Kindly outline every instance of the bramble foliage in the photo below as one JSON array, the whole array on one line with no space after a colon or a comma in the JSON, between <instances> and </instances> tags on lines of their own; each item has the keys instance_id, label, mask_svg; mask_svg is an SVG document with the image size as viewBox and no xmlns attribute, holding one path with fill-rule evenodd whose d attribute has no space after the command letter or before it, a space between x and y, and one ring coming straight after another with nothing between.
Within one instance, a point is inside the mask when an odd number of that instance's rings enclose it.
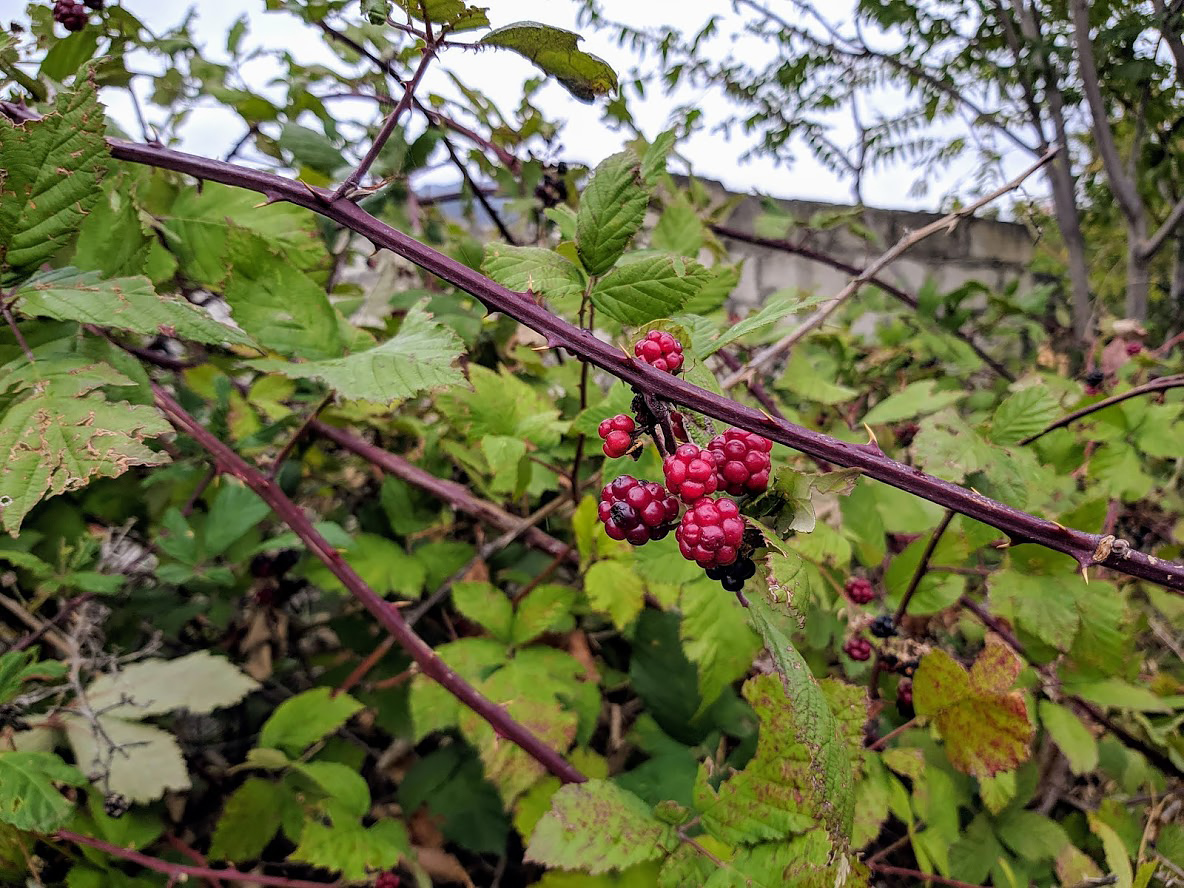
<instances>
[{"instance_id":1,"label":"bramble foliage","mask_svg":"<svg viewBox=\"0 0 1184 888\"><path fill-rule=\"evenodd\" d=\"M5 884L166 886L205 861L236 883L264 877L328 884L532 884L575 888L913 885L928 875L992 886L1170 885L1184 869L1179 787L1184 762L1180 593L1123 573L1122 552L1178 562L1183 548L1181 351L1127 348L1130 327L1107 327L1103 378L1068 377L1058 287L923 289L910 307L872 286L817 327L807 321L833 294L778 290L742 319L728 299L744 272L714 230L734 209L698 181L668 171L682 132L635 138L591 169L536 160L558 129L531 103L536 81L510 114L455 78L448 96L421 90L396 113L387 78L446 64L456 42L519 54L586 103L615 91L618 76L571 33L529 21L493 28L486 10L455 0L269 3L324 35L341 64L307 67L279 52L282 89L255 93L245 78L247 19L227 34L226 64L205 57L187 28L151 35L127 7L88 3L87 25L63 37L45 3L30 5L26 31L0 41L0 68L12 77L0 105L0 569L0 878ZM199 100L241 117L252 164L298 180L312 211L282 200L275 178L122 141L99 99L136 83L152 86L149 112L167 143ZM656 380L686 380L836 438L850 458L832 466L659 397ZM907 492L909 478L934 476L1068 528L1103 529L1091 559L1032 544L1004 510L993 527ZM420 174L443 159L464 170L463 210L480 197L472 175L495 184L506 236L482 244L477 212L462 220L415 194ZM397 258L330 220L342 204L352 215L417 237ZM669 497L662 463L679 445L721 475ZM811 331L745 388L720 381L801 323ZM478 301L499 284L543 319L532 329ZM894 487L851 467L870 453L902 462ZM754 226L776 236L810 224L771 204ZM342 94L376 100L374 120L349 120L333 103ZM133 48L162 61L162 75L126 70ZM617 362L582 363L594 338L619 348ZM1005 337L1008 380L980 357ZM642 360L633 344L657 330L662 361ZM613 454L600 454L600 424L620 415ZM481 286L454 288L442 268L467 270ZM616 374L654 365L634 388ZM1088 409L1161 376L1151 390Z\"/></svg>"}]
</instances>

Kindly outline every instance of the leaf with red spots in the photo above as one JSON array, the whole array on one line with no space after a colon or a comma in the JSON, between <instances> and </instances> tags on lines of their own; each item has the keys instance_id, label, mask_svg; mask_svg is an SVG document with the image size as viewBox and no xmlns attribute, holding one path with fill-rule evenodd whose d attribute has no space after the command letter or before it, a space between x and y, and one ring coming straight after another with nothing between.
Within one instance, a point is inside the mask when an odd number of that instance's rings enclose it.
<instances>
[{"instance_id":1,"label":"leaf with red spots","mask_svg":"<svg viewBox=\"0 0 1184 888\"><path fill-rule=\"evenodd\" d=\"M968 672L944 651L935 650L923 658L913 681L914 705L918 715L931 718L945 740L946 752L952 764L963 772L982 778L1015 768L1029 757L1034 730L1022 692L1010 690L1023 667L1019 658L997 636L989 636L985 648Z\"/></svg>"}]
</instances>

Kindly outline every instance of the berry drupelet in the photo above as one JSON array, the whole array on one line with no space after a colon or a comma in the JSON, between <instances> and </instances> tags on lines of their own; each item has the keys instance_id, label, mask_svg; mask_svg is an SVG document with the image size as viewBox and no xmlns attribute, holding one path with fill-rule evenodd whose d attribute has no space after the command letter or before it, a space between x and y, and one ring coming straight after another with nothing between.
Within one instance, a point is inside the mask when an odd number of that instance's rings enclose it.
<instances>
[{"instance_id":1,"label":"berry drupelet","mask_svg":"<svg viewBox=\"0 0 1184 888\"><path fill-rule=\"evenodd\" d=\"M74 0L56 0L53 6L52 13L52 18L69 32L78 32L87 26L89 15L86 5L81 2L74 2Z\"/></svg>"},{"instance_id":2,"label":"berry drupelet","mask_svg":"<svg viewBox=\"0 0 1184 888\"><path fill-rule=\"evenodd\" d=\"M757 434L736 428L732 428L712 439L707 448L714 455L721 488L731 495L757 494L763 492L768 486L771 464L769 455L772 448L772 442Z\"/></svg>"},{"instance_id":3,"label":"berry drupelet","mask_svg":"<svg viewBox=\"0 0 1184 888\"><path fill-rule=\"evenodd\" d=\"M720 582L726 591L738 592L742 590L747 580L754 576L756 572L756 566L751 558L741 556L731 564L723 567L707 568L706 573L709 578Z\"/></svg>"},{"instance_id":4,"label":"berry drupelet","mask_svg":"<svg viewBox=\"0 0 1184 888\"><path fill-rule=\"evenodd\" d=\"M603 488L598 507L598 517L605 526L608 537L618 540L625 540L633 545L641 545L651 540L665 537L678 517L678 502L661 484L640 481L628 475L622 475Z\"/></svg>"},{"instance_id":5,"label":"berry drupelet","mask_svg":"<svg viewBox=\"0 0 1184 888\"><path fill-rule=\"evenodd\" d=\"M684 558L697 562L702 568L717 568L732 564L738 557L744 534L745 524L735 503L730 500L705 498L697 501L683 516L675 535Z\"/></svg>"},{"instance_id":6,"label":"berry drupelet","mask_svg":"<svg viewBox=\"0 0 1184 888\"><path fill-rule=\"evenodd\" d=\"M604 441L602 448L605 455L611 458L619 458L625 455L633 444L633 434L636 429L636 424L632 418L624 414L619 414L601 422L598 428L599 437Z\"/></svg>"},{"instance_id":7,"label":"berry drupelet","mask_svg":"<svg viewBox=\"0 0 1184 888\"><path fill-rule=\"evenodd\" d=\"M877 638L885 639L896 635L896 629L893 617L889 615L882 615L873 620L868 630Z\"/></svg>"},{"instance_id":8,"label":"berry drupelet","mask_svg":"<svg viewBox=\"0 0 1184 888\"><path fill-rule=\"evenodd\" d=\"M847 656L853 660L863 662L871 658L873 648L871 644L867 639L855 636L847 640L843 649Z\"/></svg>"},{"instance_id":9,"label":"berry drupelet","mask_svg":"<svg viewBox=\"0 0 1184 888\"><path fill-rule=\"evenodd\" d=\"M674 453L664 459L663 468L666 484L670 492L678 496L688 505L707 495L715 493L718 487L718 478L715 459L711 453L700 449L697 445L689 443L678 447Z\"/></svg>"},{"instance_id":10,"label":"berry drupelet","mask_svg":"<svg viewBox=\"0 0 1184 888\"><path fill-rule=\"evenodd\" d=\"M683 348L680 342L672 335L666 332L654 330L647 333L645 337L635 343L634 352L637 357L659 370L677 374L683 366L684 360Z\"/></svg>"},{"instance_id":11,"label":"berry drupelet","mask_svg":"<svg viewBox=\"0 0 1184 888\"><path fill-rule=\"evenodd\" d=\"M860 605L865 605L874 599L875 595L874 587L868 579L861 577L853 576L846 581L845 588L846 596L854 603Z\"/></svg>"}]
</instances>

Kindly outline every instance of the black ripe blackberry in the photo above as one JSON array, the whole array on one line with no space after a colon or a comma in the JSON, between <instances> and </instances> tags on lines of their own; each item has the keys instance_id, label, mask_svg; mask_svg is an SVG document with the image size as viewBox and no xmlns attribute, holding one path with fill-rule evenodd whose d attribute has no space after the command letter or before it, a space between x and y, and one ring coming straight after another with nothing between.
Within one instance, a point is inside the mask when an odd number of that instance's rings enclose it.
<instances>
[{"instance_id":1,"label":"black ripe blackberry","mask_svg":"<svg viewBox=\"0 0 1184 888\"><path fill-rule=\"evenodd\" d=\"M888 615L883 615L875 619L870 625L869 630L873 636L883 639L896 635L896 630L893 617Z\"/></svg>"}]
</instances>

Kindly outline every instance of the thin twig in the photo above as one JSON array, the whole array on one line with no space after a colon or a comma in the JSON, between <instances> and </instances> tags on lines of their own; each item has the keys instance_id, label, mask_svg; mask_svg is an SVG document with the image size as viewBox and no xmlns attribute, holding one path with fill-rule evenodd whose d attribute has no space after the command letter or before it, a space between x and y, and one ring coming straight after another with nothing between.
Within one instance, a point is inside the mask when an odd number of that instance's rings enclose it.
<instances>
[{"instance_id":1,"label":"thin twig","mask_svg":"<svg viewBox=\"0 0 1184 888\"><path fill-rule=\"evenodd\" d=\"M315 407L304 419L285 444L275 458L269 473L269 477L274 480L285 461L299 442L307 433L322 411L333 401L335 393L331 391L321 399Z\"/></svg>"},{"instance_id":2,"label":"thin twig","mask_svg":"<svg viewBox=\"0 0 1184 888\"><path fill-rule=\"evenodd\" d=\"M464 181L470 188L475 198L493 222L499 233L508 244L517 246L518 242L487 196L486 191L475 182L463 160L458 155L451 141L447 137L442 135L441 140L452 162L461 174ZM434 119L429 114L429 122Z\"/></svg>"},{"instance_id":3,"label":"thin twig","mask_svg":"<svg viewBox=\"0 0 1184 888\"><path fill-rule=\"evenodd\" d=\"M203 866L192 866L174 863L157 858L95 838L63 829L55 833L56 838L73 844L87 846L103 852L113 857L131 862L147 869L167 875L175 879L190 877L206 879L221 879L277 888L326 888L327 883L245 872L234 869L221 869Z\"/></svg>"},{"instance_id":4,"label":"thin twig","mask_svg":"<svg viewBox=\"0 0 1184 888\"><path fill-rule=\"evenodd\" d=\"M916 726L917 719L915 717L900 725L871 744L868 748L873 751L882 749L893 739Z\"/></svg>"},{"instance_id":5,"label":"thin twig","mask_svg":"<svg viewBox=\"0 0 1184 888\"><path fill-rule=\"evenodd\" d=\"M722 224L714 224L709 227L715 233L725 238L801 256L853 276L857 276L862 272L857 266L803 244L798 244L788 240L768 238L752 234ZM1004 366L984 351L971 334L940 327L942 331L952 334L963 342L995 373L1010 382L1015 382L1015 376ZM882 277L872 276L867 283L881 290L915 311L919 307L916 298L901 288ZM747 380L751 391L756 395L750 385L757 380ZM730 367L734 372L737 367Z\"/></svg>"},{"instance_id":6,"label":"thin twig","mask_svg":"<svg viewBox=\"0 0 1184 888\"><path fill-rule=\"evenodd\" d=\"M20 330L15 318L12 313L8 303L0 295L0 311L26 358L31 363L35 363L36 359L26 340Z\"/></svg>"},{"instance_id":7,"label":"thin twig","mask_svg":"<svg viewBox=\"0 0 1184 888\"><path fill-rule=\"evenodd\" d=\"M13 643L9 650L14 651L24 650L31 646L56 627L61 624L79 607L93 598L93 593L86 593L67 600L52 619L43 622L40 626Z\"/></svg>"},{"instance_id":8,"label":"thin twig","mask_svg":"<svg viewBox=\"0 0 1184 888\"><path fill-rule=\"evenodd\" d=\"M868 864L869 868L876 872L892 875L904 876L914 880L918 883L925 882L931 882L956 888L984 888L982 886L912 869L876 862Z\"/></svg>"},{"instance_id":9,"label":"thin twig","mask_svg":"<svg viewBox=\"0 0 1184 888\"><path fill-rule=\"evenodd\" d=\"M497 734L518 746L545 769L564 782L583 782L586 778L557 751L550 747L510 716L504 708L484 696L447 665L409 626L397 609L378 595L322 536L305 513L283 493L276 483L248 464L236 453L199 423L164 389L153 384L154 402L177 429L190 437L209 454L220 472L238 478L264 500L347 589L396 640L417 664L423 674L440 684L463 704L488 722Z\"/></svg>"},{"instance_id":10,"label":"thin twig","mask_svg":"<svg viewBox=\"0 0 1184 888\"><path fill-rule=\"evenodd\" d=\"M1067 426L1079 419L1134 397L1184 387L1184 374L1180 374L1161 378L1093 403L1070 413L1049 424L1043 429L1020 440L1019 445L1027 445L1039 439L1050 432Z\"/></svg>"},{"instance_id":11,"label":"thin twig","mask_svg":"<svg viewBox=\"0 0 1184 888\"><path fill-rule=\"evenodd\" d=\"M941 522L932 534L922 554L917 567L894 615L894 621L898 624L905 615L911 599L916 592L927 571L931 559L941 539L955 516L955 512L947 510Z\"/></svg>"},{"instance_id":12,"label":"thin twig","mask_svg":"<svg viewBox=\"0 0 1184 888\"><path fill-rule=\"evenodd\" d=\"M1029 177L1050 161L1057 153L1059 146L1054 146L1014 179L974 202L906 235L847 284L840 292L825 303L800 325L780 340L757 353L743 370L728 376L721 384L724 389L733 387L785 353L809 333L821 325L849 298L901 255L921 241L934 234L952 231L961 220L970 216L979 209L1018 187Z\"/></svg>"}]
</instances>

